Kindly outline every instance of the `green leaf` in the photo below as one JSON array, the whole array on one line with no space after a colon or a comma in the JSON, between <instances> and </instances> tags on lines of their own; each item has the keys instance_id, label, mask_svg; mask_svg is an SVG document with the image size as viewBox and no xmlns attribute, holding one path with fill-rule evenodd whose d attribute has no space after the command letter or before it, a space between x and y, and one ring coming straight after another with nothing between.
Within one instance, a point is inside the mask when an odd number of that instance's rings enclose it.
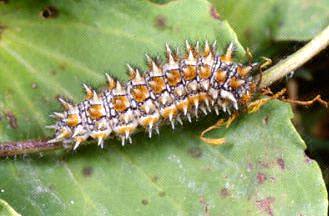
<instances>
[{"instance_id":1,"label":"green leaf","mask_svg":"<svg viewBox=\"0 0 329 216\"><path fill-rule=\"evenodd\" d=\"M306 41L312 38L327 26L329 25L329 0L315 0L311 1L307 0L293 0L291 1L287 1L286 0L287 4L281 4L280 7L282 12L282 16L280 26L275 34L275 39L281 41L295 40L298 41Z\"/></svg>"},{"instance_id":2,"label":"green leaf","mask_svg":"<svg viewBox=\"0 0 329 216\"><path fill-rule=\"evenodd\" d=\"M249 47L252 51L264 54L264 52L269 53L275 49L272 45L272 41L306 41L311 39L329 24L329 1L325 0L317 0L313 1L305 0L265 0L267 1L261 0L229 0L225 1L217 0L210 0L214 5L222 19L228 20L237 34L242 45Z\"/></svg>"},{"instance_id":3,"label":"green leaf","mask_svg":"<svg viewBox=\"0 0 329 216\"><path fill-rule=\"evenodd\" d=\"M225 1L217 0L210 0L218 12L220 17L224 20L228 20L234 30L237 34L242 45L250 48L254 52L260 53L268 47L269 43L272 38L273 31L277 26L280 20L280 14L278 10L277 6L280 0L252 0L254 1L246 0L229 0Z\"/></svg>"},{"instance_id":4,"label":"green leaf","mask_svg":"<svg viewBox=\"0 0 329 216\"><path fill-rule=\"evenodd\" d=\"M230 128L217 130L209 135L216 137L226 137L227 144L218 147L208 146L198 138L201 131L216 122L218 117L210 116L191 125L186 125L175 130L162 128L160 136L155 136L150 141L144 133L135 136L133 144L122 148L117 141L108 140L104 151L94 145L82 146L76 153L57 151L42 157L34 156L0 161L0 198L8 201L17 211L26 215L195 215L244 215L327 215L327 194L318 165L304 154L305 145L291 124L292 111L288 105L273 101L256 113L242 116ZM244 53L229 25L213 17L210 4L203 0L175 1L161 5L145 1L112 1L103 2L54 1L50 3L30 1L12 2L0 6L1 21L0 58L0 108L2 112L0 123L0 141L28 139L52 135L43 128L48 122L47 114L60 108L55 99L56 95L64 95L78 101L82 99L81 82L87 82L100 87L104 81L103 73L108 70L121 79L126 79L124 63L143 65L143 53L162 54L164 42L180 46L184 39L197 40L218 40L220 52L232 40L238 45L237 55L242 59ZM40 11L50 5L58 12L50 16L48 11L47 19L40 17Z\"/></svg>"},{"instance_id":5,"label":"green leaf","mask_svg":"<svg viewBox=\"0 0 329 216\"><path fill-rule=\"evenodd\" d=\"M21 215L17 213L8 203L3 200L0 199L0 216L18 216Z\"/></svg>"}]
</instances>

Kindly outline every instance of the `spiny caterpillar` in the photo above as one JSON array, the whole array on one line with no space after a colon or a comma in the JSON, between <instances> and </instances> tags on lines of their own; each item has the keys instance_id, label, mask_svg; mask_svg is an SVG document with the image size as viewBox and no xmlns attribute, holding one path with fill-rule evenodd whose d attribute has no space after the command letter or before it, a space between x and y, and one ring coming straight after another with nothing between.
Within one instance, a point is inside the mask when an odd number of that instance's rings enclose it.
<instances>
[{"instance_id":1,"label":"spiny caterpillar","mask_svg":"<svg viewBox=\"0 0 329 216\"><path fill-rule=\"evenodd\" d=\"M176 122L182 123L185 118L190 122L202 113L206 114L214 110L218 115L220 111L230 114L232 110L238 110L240 106L246 106L257 88L251 73L258 64L253 62L246 65L232 61L232 54L234 50L233 42L229 45L225 54L221 55L217 54L215 44L210 46L206 40L202 52L198 42L191 46L186 40L186 51L184 55L179 55L178 51L173 52L166 43L166 63L157 62L146 54L148 69L141 75L138 69L135 69L128 65L130 77L128 83L122 84L106 74L107 82L107 89L99 93L84 84L86 92L85 100L75 105L60 98L59 99L65 110L61 113L55 112L52 116L58 120L56 124L48 127L56 130L55 138L48 141L50 143L61 142L65 144L75 142L74 150L90 137L98 140L98 145L103 147L104 141L107 137L116 137L121 139L123 146L127 140L131 143L131 136L138 128L144 128L151 138L153 130L159 133L159 126L169 122L174 130Z\"/></svg>"}]
</instances>

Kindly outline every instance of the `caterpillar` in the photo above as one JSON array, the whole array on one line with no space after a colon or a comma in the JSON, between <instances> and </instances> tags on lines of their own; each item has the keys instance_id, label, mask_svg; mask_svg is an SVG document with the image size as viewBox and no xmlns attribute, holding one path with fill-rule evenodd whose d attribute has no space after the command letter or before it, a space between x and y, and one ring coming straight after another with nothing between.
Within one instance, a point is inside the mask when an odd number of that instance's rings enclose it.
<instances>
[{"instance_id":1,"label":"caterpillar","mask_svg":"<svg viewBox=\"0 0 329 216\"><path fill-rule=\"evenodd\" d=\"M87 85L83 84L86 94L85 99L76 105L62 98L58 98L64 108L64 112L55 112L50 116L58 120L55 124L47 127L55 130L55 137L47 142L51 143L60 142L64 144L74 143L73 150L77 149L80 144L90 138L97 139L98 145L103 147L105 138L114 137L120 139L123 146L127 142L132 143L131 136L139 129L145 129L151 139L153 131L159 133L159 126L167 123L174 129L177 122L181 124L183 120L191 121L214 110L217 115L221 112L230 114L249 103L256 90L256 84L251 72L260 64L251 62L244 64L233 61L234 44L230 43L225 53L221 55L216 52L216 42L210 45L207 40L201 47L198 42L192 45L186 40L186 49L183 55L173 50L166 43L166 61L162 62L157 58L151 58L146 53L147 69L143 74L128 64L129 80L124 84L106 74L107 84L105 91L97 92Z\"/></svg>"}]
</instances>

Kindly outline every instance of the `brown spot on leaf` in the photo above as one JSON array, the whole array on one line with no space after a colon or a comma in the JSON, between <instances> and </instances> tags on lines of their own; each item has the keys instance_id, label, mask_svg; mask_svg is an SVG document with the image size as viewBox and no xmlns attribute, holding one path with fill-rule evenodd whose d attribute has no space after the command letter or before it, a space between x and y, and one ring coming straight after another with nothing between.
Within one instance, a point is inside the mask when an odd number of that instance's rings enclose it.
<instances>
[{"instance_id":1,"label":"brown spot on leaf","mask_svg":"<svg viewBox=\"0 0 329 216\"><path fill-rule=\"evenodd\" d=\"M272 183L273 182L277 179L273 176L270 176L269 179Z\"/></svg>"},{"instance_id":2,"label":"brown spot on leaf","mask_svg":"<svg viewBox=\"0 0 329 216\"><path fill-rule=\"evenodd\" d=\"M40 16L45 19L53 18L57 17L59 13L57 8L53 6L46 6L46 8L45 6L41 12L40 11Z\"/></svg>"},{"instance_id":3,"label":"brown spot on leaf","mask_svg":"<svg viewBox=\"0 0 329 216\"><path fill-rule=\"evenodd\" d=\"M82 169L82 174L86 177L88 177L92 175L93 173L93 168L89 166L85 167Z\"/></svg>"},{"instance_id":4,"label":"brown spot on leaf","mask_svg":"<svg viewBox=\"0 0 329 216\"><path fill-rule=\"evenodd\" d=\"M269 162L262 161L258 161L258 164L263 168L269 168L270 166Z\"/></svg>"},{"instance_id":5,"label":"brown spot on leaf","mask_svg":"<svg viewBox=\"0 0 329 216\"><path fill-rule=\"evenodd\" d=\"M210 14L214 19L218 20L222 19L221 18L218 12L215 7L215 6L212 5L210 8Z\"/></svg>"},{"instance_id":6,"label":"brown spot on leaf","mask_svg":"<svg viewBox=\"0 0 329 216\"><path fill-rule=\"evenodd\" d=\"M0 0L0 4L5 4L9 3L9 0Z\"/></svg>"},{"instance_id":7,"label":"brown spot on leaf","mask_svg":"<svg viewBox=\"0 0 329 216\"><path fill-rule=\"evenodd\" d=\"M188 149L188 154L192 156L194 158L200 158L202 156L202 152L201 148L197 147L192 147Z\"/></svg>"},{"instance_id":8,"label":"brown spot on leaf","mask_svg":"<svg viewBox=\"0 0 329 216\"><path fill-rule=\"evenodd\" d=\"M156 176L152 176L151 178L151 181L154 183L158 181L159 177L155 175Z\"/></svg>"},{"instance_id":9,"label":"brown spot on leaf","mask_svg":"<svg viewBox=\"0 0 329 216\"><path fill-rule=\"evenodd\" d=\"M224 198L228 197L228 195L229 197L231 193L230 193L229 189L226 188L222 188L220 191L220 196Z\"/></svg>"},{"instance_id":10,"label":"brown spot on leaf","mask_svg":"<svg viewBox=\"0 0 329 216\"><path fill-rule=\"evenodd\" d=\"M155 17L155 19L154 23L155 27L156 27L161 30L165 29L167 26L167 18L163 15L159 15Z\"/></svg>"},{"instance_id":11,"label":"brown spot on leaf","mask_svg":"<svg viewBox=\"0 0 329 216\"><path fill-rule=\"evenodd\" d=\"M252 163L248 163L247 166L247 172L251 172L253 169L253 164Z\"/></svg>"},{"instance_id":12,"label":"brown spot on leaf","mask_svg":"<svg viewBox=\"0 0 329 216\"><path fill-rule=\"evenodd\" d=\"M163 197L167 194L163 191L162 191L157 194L161 197Z\"/></svg>"},{"instance_id":13,"label":"brown spot on leaf","mask_svg":"<svg viewBox=\"0 0 329 216\"><path fill-rule=\"evenodd\" d=\"M48 189L49 187L49 190L52 190L52 192L55 188L53 184L49 185Z\"/></svg>"},{"instance_id":14,"label":"brown spot on leaf","mask_svg":"<svg viewBox=\"0 0 329 216\"><path fill-rule=\"evenodd\" d=\"M209 216L210 214L209 215L208 203L206 201L204 196L201 196L199 199L200 204L202 205L204 214L202 215L206 216Z\"/></svg>"},{"instance_id":15,"label":"brown spot on leaf","mask_svg":"<svg viewBox=\"0 0 329 216\"><path fill-rule=\"evenodd\" d=\"M37 83L32 83L32 89L36 89L38 87Z\"/></svg>"},{"instance_id":16,"label":"brown spot on leaf","mask_svg":"<svg viewBox=\"0 0 329 216\"><path fill-rule=\"evenodd\" d=\"M311 164L313 160L310 158L305 154L304 153L304 158L305 158L304 162L308 164Z\"/></svg>"},{"instance_id":17,"label":"brown spot on leaf","mask_svg":"<svg viewBox=\"0 0 329 216\"><path fill-rule=\"evenodd\" d=\"M5 114L11 128L15 129L18 128L17 120L14 114L10 111L6 112Z\"/></svg>"},{"instance_id":18,"label":"brown spot on leaf","mask_svg":"<svg viewBox=\"0 0 329 216\"><path fill-rule=\"evenodd\" d=\"M263 119L263 123L264 125L268 125L269 117L270 116L265 116Z\"/></svg>"},{"instance_id":19,"label":"brown spot on leaf","mask_svg":"<svg viewBox=\"0 0 329 216\"><path fill-rule=\"evenodd\" d=\"M146 205L150 202L146 199L143 199L142 202L143 205Z\"/></svg>"},{"instance_id":20,"label":"brown spot on leaf","mask_svg":"<svg viewBox=\"0 0 329 216\"><path fill-rule=\"evenodd\" d=\"M57 71L55 70L51 70L50 73L52 75L56 75L57 73Z\"/></svg>"},{"instance_id":21,"label":"brown spot on leaf","mask_svg":"<svg viewBox=\"0 0 329 216\"><path fill-rule=\"evenodd\" d=\"M1 36L4 31L6 28L7 27L1 24L0 25L0 38L1 40Z\"/></svg>"},{"instance_id":22,"label":"brown spot on leaf","mask_svg":"<svg viewBox=\"0 0 329 216\"><path fill-rule=\"evenodd\" d=\"M258 184L263 184L267 178L265 174L263 173L257 173L257 180Z\"/></svg>"},{"instance_id":23,"label":"brown spot on leaf","mask_svg":"<svg viewBox=\"0 0 329 216\"><path fill-rule=\"evenodd\" d=\"M262 211L266 213L271 216L273 216L273 214L272 205L275 200L274 197L267 197L267 198L259 200L256 201L256 206Z\"/></svg>"},{"instance_id":24,"label":"brown spot on leaf","mask_svg":"<svg viewBox=\"0 0 329 216\"><path fill-rule=\"evenodd\" d=\"M65 62L61 62L59 65L60 70L66 70L67 66L67 63Z\"/></svg>"},{"instance_id":25,"label":"brown spot on leaf","mask_svg":"<svg viewBox=\"0 0 329 216\"><path fill-rule=\"evenodd\" d=\"M248 39L250 39L252 36L252 31L253 33L252 29L248 28L243 32L245 37Z\"/></svg>"},{"instance_id":26,"label":"brown spot on leaf","mask_svg":"<svg viewBox=\"0 0 329 216\"><path fill-rule=\"evenodd\" d=\"M286 169L285 168L285 162L282 158L278 158L277 161L277 163L282 170Z\"/></svg>"}]
</instances>

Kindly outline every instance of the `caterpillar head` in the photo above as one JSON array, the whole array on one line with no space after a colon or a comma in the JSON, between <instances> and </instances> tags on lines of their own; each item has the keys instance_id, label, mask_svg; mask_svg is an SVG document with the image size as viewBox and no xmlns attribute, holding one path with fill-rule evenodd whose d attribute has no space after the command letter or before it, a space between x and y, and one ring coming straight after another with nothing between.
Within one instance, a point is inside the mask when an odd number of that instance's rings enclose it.
<instances>
[{"instance_id":1,"label":"caterpillar head","mask_svg":"<svg viewBox=\"0 0 329 216\"><path fill-rule=\"evenodd\" d=\"M69 141L73 134L72 127L77 126L80 120L79 117L77 113L77 108L75 107L70 103L61 98L59 98L59 100L63 106L65 110L63 113L55 112L51 115L49 116L56 119L57 121L54 125L48 126L47 127L55 130L55 138L52 139L47 142L52 143L68 141Z\"/></svg>"},{"instance_id":2,"label":"caterpillar head","mask_svg":"<svg viewBox=\"0 0 329 216\"><path fill-rule=\"evenodd\" d=\"M55 130L55 137L47 142L52 143L62 142L65 144L67 143L76 142L76 146L87 139L89 135L88 135L86 130L83 128L81 124L82 120L79 114L79 110L77 105L73 105L69 102L61 98L59 98L59 100L62 105L65 111L61 113L55 112L50 116L54 118L58 121L54 125L48 126L47 127ZM90 92L87 91L87 96L85 97L90 97Z\"/></svg>"}]
</instances>

